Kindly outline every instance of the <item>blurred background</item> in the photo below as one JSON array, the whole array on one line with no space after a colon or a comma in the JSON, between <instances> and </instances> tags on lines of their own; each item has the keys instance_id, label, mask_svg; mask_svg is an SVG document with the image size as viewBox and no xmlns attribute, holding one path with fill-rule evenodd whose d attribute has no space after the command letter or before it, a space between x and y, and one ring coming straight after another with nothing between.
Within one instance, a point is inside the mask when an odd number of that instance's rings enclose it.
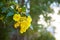
<instances>
[{"instance_id":1,"label":"blurred background","mask_svg":"<svg viewBox=\"0 0 60 40\"><path fill-rule=\"evenodd\" d=\"M19 34L18 31L12 27L12 23L10 23L9 28L7 24L9 22L6 23L6 25L5 25L5 22L2 21L0 20L0 40L60 40L60 31L59 30L60 30L60 0L0 0L0 6L2 5L1 2L6 3L6 1L7 1L8 4L9 2L13 1L19 4L19 5L24 6L26 7L26 14L28 15L29 13L32 19L32 23L30 27L24 34ZM3 11L2 12L5 12L5 8L4 9L2 8ZM1 9L0 9L0 15L1 15ZM9 15L11 15L11 13ZM9 19L6 19L9 20ZM0 17L1 18L1 16ZM11 22L11 20L10 21ZM7 6L7 5L6 5ZM5 7L5 6L4 7ZM6 27L5 27L6 26Z\"/></svg>"}]
</instances>

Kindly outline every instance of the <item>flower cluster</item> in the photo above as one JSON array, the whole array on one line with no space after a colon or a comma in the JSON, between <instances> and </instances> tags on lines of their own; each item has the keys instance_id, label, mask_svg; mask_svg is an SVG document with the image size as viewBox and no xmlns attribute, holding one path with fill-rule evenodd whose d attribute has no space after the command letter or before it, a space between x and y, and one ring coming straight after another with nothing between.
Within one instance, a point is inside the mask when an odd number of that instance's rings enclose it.
<instances>
[{"instance_id":1,"label":"flower cluster","mask_svg":"<svg viewBox=\"0 0 60 40\"><path fill-rule=\"evenodd\" d=\"M27 32L25 31L30 27L31 23L32 20L30 16L25 17L27 16L22 16L19 14L14 14L13 19L15 21L14 28L18 28L19 26L20 30L20 34L21 33Z\"/></svg>"}]
</instances>

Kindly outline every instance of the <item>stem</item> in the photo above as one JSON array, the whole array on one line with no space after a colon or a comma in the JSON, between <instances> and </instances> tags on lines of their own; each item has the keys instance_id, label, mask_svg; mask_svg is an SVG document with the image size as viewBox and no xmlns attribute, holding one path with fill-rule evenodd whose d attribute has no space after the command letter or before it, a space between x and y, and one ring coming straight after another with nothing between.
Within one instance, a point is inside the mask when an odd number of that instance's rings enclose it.
<instances>
[{"instance_id":1,"label":"stem","mask_svg":"<svg viewBox=\"0 0 60 40\"><path fill-rule=\"evenodd\" d=\"M17 40L19 40L19 29L17 29Z\"/></svg>"}]
</instances>

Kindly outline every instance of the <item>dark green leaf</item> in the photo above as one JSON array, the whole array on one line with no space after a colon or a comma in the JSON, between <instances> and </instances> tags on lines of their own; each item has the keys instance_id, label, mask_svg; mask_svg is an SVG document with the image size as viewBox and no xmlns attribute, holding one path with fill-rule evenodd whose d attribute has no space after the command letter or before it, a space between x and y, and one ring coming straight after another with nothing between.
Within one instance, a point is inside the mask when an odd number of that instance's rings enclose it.
<instances>
[{"instance_id":1,"label":"dark green leaf","mask_svg":"<svg viewBox=\"0 0 60 40\"><path fill-rule=\"evenodd\" d=\"M7 10L7 8L5 7L2 8L2 13L5 13Z\"/></svg>"},{"instance_id":2,"label":"dark green leaf","mask_svg":"<svg viewBox=\"0 0 60 40\"><path fill-rule=\"evenodd\" d=\"M15 13L13 12L8 12L7 17L10 16L11 16Z\"/></svg>"},{"instance_id":3,"label":"dark green leaf","mask_svg":"<svg viewBox=\"0 0 60 40\"><path fill-rule=\"evenodd\" d=\"M26 7L22 7L22 12L26 12Z\"/></svg>"},{"instance_id":4,"label":"dark green leaf","mask_svg":"<svg viewBox=\"0 0 60 40\"><path fill-rule=\"evenodd\" d=\"M0 7L2 7L4 5L1 1L0 3Z\"/></svg>"}]
</instances>

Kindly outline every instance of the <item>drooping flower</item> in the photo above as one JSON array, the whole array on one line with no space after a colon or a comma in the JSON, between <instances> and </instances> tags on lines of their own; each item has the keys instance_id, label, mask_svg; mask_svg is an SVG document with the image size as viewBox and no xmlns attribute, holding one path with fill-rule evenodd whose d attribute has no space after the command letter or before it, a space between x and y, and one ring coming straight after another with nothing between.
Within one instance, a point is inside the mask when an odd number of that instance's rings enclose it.
<instances>
[{"instance_id":1,"label":"drooping flower","mask_svg":"<svg viewBox=\"0 0 60 40\"><path fill-rule=\"evenodd\" d=\"M19 23L18 22L14 24L14 28L15 28L19 27Z\"/></svg>"},{"instance_id":2,"label":"drooping flower","mask_svg":"<svg viewBox=\"0 0 60 40\"><path fill-rule=\"evenodd\" d=\"M30 16L26 17L27 16L22 16L21 17L19 13L18 15L16 14L13 16L17 17L15 16L17 15L18 17L17 18L16 18L13 17L16 22L14 25L15 28L19 27L20 29L20 33L23 33L27 31L31 24L32 19L31 18ZM19 17L20 16L20 17L19 19Z\"/></svg>"},{"instance_id":3,"label":"drooping flower","mask_svg":"<svg viewBox=\"0 0 60 40\"><path fill-rule=\"evenodd\" d=\"M19 21L20 19L20 14L14 14L13 19L15 21Z\"/></svg>"},{"instance_id":4,"label":"drooping flower","mask_svg":"<svg viewBox=\"0 0 60 40\"><path fill-rule=\"evenodd\" d=\"M21 27L20 32L21 33L27 32L25 31L30 27L31 23L32 20L30 16L27 16L29 17L24 20L25 19L21 19L23 20L20 25L20 29ZM25 18L25 17L24 16L24 18Z\"/></svg>"}]
</instances>

